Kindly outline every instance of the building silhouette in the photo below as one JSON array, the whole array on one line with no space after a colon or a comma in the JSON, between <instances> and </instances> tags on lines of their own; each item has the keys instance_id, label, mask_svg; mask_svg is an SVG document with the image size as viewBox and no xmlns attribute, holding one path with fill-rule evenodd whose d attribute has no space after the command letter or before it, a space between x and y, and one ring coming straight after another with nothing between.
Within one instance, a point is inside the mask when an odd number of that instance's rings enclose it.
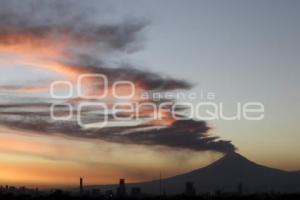
<instances>
[{"instance_id":1,"label":"building silhouette","mask_svg":"<svg viewBox=\"0 0 300 200\"><path fill-rule=\"evenodd\" d=\"M114 196L113 191L114 190L106 190L104 194L107 199L109 199L113 198L113 194Z\"/></svg>"},{"instance_id":2,"label":"building silhouette","mask_svg":"<svg viewBox=\"0 0 300 200\"><path fill-rule=\"evenodd\" d=\"M131 196L134 197L140 197L142 193L141 190L142 189L138 187L134 187L132 188L131 189Z\"/></svg>"},{"instance_id":3,"label":"building silhouette","mask_svg":"<svg viewBox=\"0 0 300 200\"><path fill-rule=\"evenodd\" d=\"M95 188L91 190L91 195L95 197L100 195L101 194L101 190L96 188Z\"/></svg>"},{"instance_id":4,"label":"building silhouette","mask_svg":"<svg viewBox=\"0 0 300 200\"><path fill-rule=\"evenodd\" d=\"M239 183L237 187L237 191L239 195L242 195L243 193L243 184L241 183Z\"/></svg>"},{"instance_id":5,"label":"building silhouette","mask_svg":"<svg viewBox=\"0 0 300 200\"><path fill-rule=\"evenodd\" d=\"M188 196L195 196L196 194L196 192L193 182L186 182L185 191L185 195Z\"/></svg>"},{"instance_id":6,"label":"building silhouette","mask_svg":"<svg viewBox=\"0 0 300 200\"><path fill-rule=\"evenodd\" d=\"M84 191L83 186L83 179L84 178L80 177L80 185L79 190L80 194L83 194Z\"/></svg>"},{"instance_id":7,"label":"building silhouette","mask_svg":"<svg viewBox=\"0 0 300 200\"><path fill-rule=\"evenodd\" d=\"M117 196L120 197L125 197L126 196L126 192L125 179L120 179L119 186L117 188Z\"/></svg>"}]
</instances>

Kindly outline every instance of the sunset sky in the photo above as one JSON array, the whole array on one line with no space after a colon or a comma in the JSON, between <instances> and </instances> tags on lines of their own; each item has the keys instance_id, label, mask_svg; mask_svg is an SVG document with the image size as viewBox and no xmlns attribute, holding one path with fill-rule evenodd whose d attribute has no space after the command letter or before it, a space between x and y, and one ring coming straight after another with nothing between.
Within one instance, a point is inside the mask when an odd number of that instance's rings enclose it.
<instances>
[{"instance_id":1,"label":"sunset sky","mask_svg":"<svg viewBox=\"0 0 300 200\"><path fill-rule=\"evenodd\" d=\"M300 70L300 2L291 0L283 1L240 1L236 0L220 1L144 1L138 0L126 1L45 1L29 0L19 1L3 0L0 5L0 185L24 185L32 187L65 187L78 185L79 176L83 176L86 184L99 184L116 183L120 177L132 182L157 179L160 173L165 177L171 176L205 166L226 154L236 150L249 159L261 164L286 170L300 170L300 124L300 86L299 82ZM108 79L108 98L102 101L112 106L112 81L129 81L134 83L136 93L127 103L153 102L152 98L145 100L139 95L149 91L196 93L198 98L188 101L194 105L208 99L202 98L208 93L214 93L216 97L214 102L222 102L228 115L235 113L237 102L261 102L266 110L264 120L253 121L245 120L227 120L200 121L196 120L178 121L172 118L169 112L160 112L162 119L158 120L147 119L154 114L151 109L144 109L134 114L143 116L141 121L131 121L121 124L110 119L110 127L85 129L76 125L74 119L63 121L56 121L50 118L50 106L55 103L68 103L75 107L86 100L76 94L64 99L56 99L50 96L50 86L53 81L69 81L76 91L78 77L83 74L105 74ZM104 92L98 88L104 83L91 79L84 83L83 87L86 97ZM86 109L83 114L91 114L84 119L93 121L96 114ZM118 94L127 94L130 88L124 86L118 89ZM61 95L66 94L66 88L58 85L58 89ZM60 112L65 114L65 110L61 108ZM156 103L163 103L164 98Z\"/></svg>"}]
</instances>

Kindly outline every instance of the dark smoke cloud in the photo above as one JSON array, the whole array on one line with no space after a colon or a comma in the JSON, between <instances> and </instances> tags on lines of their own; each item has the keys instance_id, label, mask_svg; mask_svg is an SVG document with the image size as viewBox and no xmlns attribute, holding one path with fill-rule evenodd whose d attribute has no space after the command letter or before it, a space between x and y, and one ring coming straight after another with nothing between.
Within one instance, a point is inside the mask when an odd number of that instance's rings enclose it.
<instances>
[{"instance_id":1,"label":"dark smoke cloud","mask_svg":"<svg viewBox=\"0 0 300 200\"><path fill-rule=\"evenodd\" d=\"M158 75L158 74L140 70L128 65L111 68L104 62L99 54L94 53L95 49L100 49L106 53L113 51L123 51L128 52L140 46L140 32L150 23L145 20L133 20L112 24L106 24L107 22L100 23L91 19L88 8L83 9L77 4L62 3L62 1L52 1L52 3L43 1L27 0L24 2L4 1L0 9L0 42L8 45L13 44L17 44L28 41L37 45L48 45L44 43L50 41L53 43L60 43L66 39L71 41L64 53L71 58L67 61L72 68L87 69L95 73L105 74L110 81L119 80L128 80L140 84L148 90L156 89L161 90L187 89L192 86L185 81L170 78ZM83 48L83 53L78 47L85 43L88 47ZM77 46L72 48L72 45Z\"/></svg>"},{"instance_id":2,"label":"dark smoke cloud","mask_svg":"<svg viewBox=\"0 0 300 200\"><path fill-rule=\"evenodd\" d=\"M45 41L59 42L62 40L71 40L72 44L80 45L85 44L96 47L100 45L106 47L106 50L110 49L114 50L129 51L137 48L139 39L139 32L149 23L144 20L135 20L125 21L121 23L115 22L106 22L100 19L98 20L93 19L98 15L91 5L83 3L71 1L61 1L55 0L51 1L29 0L20 1L10 0L5 0L1 1L0 14L0 42L7 45L12 44L16 44L24 42L30 42L39 45L45 45Z\"/></svg>"},{"instance_id":3,"label":"dark smoke cloud","mask_svg":"<svg viewBox=\"0 0 300 200\"><path fill-rule=\"evenodd\" d=\"M36 131L39 133L49 134L60 133L74 137L85 138L91 138L100 139L111 142L148 145L153 146L167 146L167 147L187 149L198 151L215 151L223 153L229 153L234 151L237 149L231 143L230 141L221 140L216 136L211 136L206 132L210 129L204 121L185 120L177 121L171 126L167 128L147 129L142 129L151 127L151 125L140 125L128 128L129 127L113 127L98 129L83 130L74 122L52 122L44 118L46 113L41 114L37 113L31 117L18 113L13 113L19 117L8 119L6 114L6 119L0 119L0 123L5 126L16 129ZM0 116L4 114L0 112Z\"/></svg>"},{"instance_id":4,"label":"dark smoke cloud","mask_svg":"<svg viewBox=\"0 0 300 200\"><path fill-rule=\"evenodd\" d=\"M144 70L138 69L134 66L120 64L112 68L104 59L107 54L111 55L120 52L124 53L133 52L141 48L141 32L150 22L143 20L131 20L119 22L104 21L97 17L98 12L93 7L93 3L87 4L82 1L57 1L25 0L21 1L11 0L2 0L0 6L0 45L16 45L29 42L36 46L51 44L59 44L64 41L69 42L63 53L67 58L59 61L75 69L86 70L95 74L100 73L106 75L111 82L118 80L127 80L139 84L146 90L166 91L180 89L190 89L191 83ZM158 128L148 124L128 127L110 127L99 129L82 130L75 121L52 121L49 116L49 109L50 103L45 102L29 103L18 103L10 102L10 104L0 104L0 124L14 129L35 131L41 134L52 134L56 133L83 138L95 138L113 142L133 144L154 145L188 149L199 151L209 150L226 153L236 150L230 141L226 141L208 135L209 128L205 122L189 120L174 122L170 127ZM19 90L32 88L10 85L6 85L1 89ZM34 111L38 108L42 111ZM64 114L63 110L59 111Z\"/></svg>"},{"instance_id":5,"label":"dark smoke cloud","mask_svg":"<svg viewBox=\"0 0 300 200\"><path fill-rule=\"evenodd\" d=\"M72 66L80 69L84 69L88 70L93 73L98 74L105 74L108 80L112 83L115 81L130 81L141 86L146 90L155 90L162 91L180 89L190 89L192 86L192 84L186 81L172 78L162 75L144 70L137 69L127 64L120 67L115 68L111 68L105 67L105 64L99 63L94 63L90 60L81 60L82 65L78 65L72 64Z\"/></svg>"},{"instance_id":6,"label":"dark smoke cloud","mask_svg":"<svg viewBox=\"0 0 300 200\"><path fill-rule=\"evenodd\" d=\"M127 135L127 138L135 143L138 143L150 145L163 145L176 148L183 148L200 151L211 150L226 153L234 151L235 147L229 142L231 141L218 140L218 137L212 137L207 134L207 131L210 129L204 121L183 120L181 121L176 121L171 127L155 130L137 132Z\"/></svg>"}]
</instances>

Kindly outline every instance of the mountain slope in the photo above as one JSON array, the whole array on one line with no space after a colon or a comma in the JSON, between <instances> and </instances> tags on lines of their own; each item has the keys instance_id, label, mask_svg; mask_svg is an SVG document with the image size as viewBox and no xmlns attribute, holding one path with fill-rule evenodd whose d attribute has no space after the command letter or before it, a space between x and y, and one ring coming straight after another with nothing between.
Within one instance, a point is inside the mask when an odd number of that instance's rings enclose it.
<instances>
[{"instance_id":1,"label":"mountain slope","mask_svg":"<svg viewBox=\"0 0 300 200\"><path fill-rule=\"evenodd\" d=\"M243 190L247 192L266 192L270 191L279 192L293 192L297 191L300 192L300 172L287 172L285 171L267 167L257 164L236 153L232 153L227 155L206 167L195 170L191 172L165 179L161 181L162 190L168 194L176 194L183 193L185 189L185 183L189 181L194 183L197 193L211 192L218 190L229 192L233 192L237 191L237 186L242 183ZM140 187L142 191L147 193L158 194L160 190L160 180L141 183L127 184L128 190L132 187ZM114 184L109 186L100 186L104 189L113 189L117 187Z\"/></svg>"}]
</instances>

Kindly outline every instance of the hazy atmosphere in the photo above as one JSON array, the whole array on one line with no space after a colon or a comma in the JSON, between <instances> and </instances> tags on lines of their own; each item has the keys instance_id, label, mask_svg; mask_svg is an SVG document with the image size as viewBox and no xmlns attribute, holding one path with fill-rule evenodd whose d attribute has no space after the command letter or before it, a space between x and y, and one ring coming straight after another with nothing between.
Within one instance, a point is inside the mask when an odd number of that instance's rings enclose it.
<instances>
[{"instance_id":1,"label":"hazy atmosphere","mask_svg":"<svg viewBox=\"0 0 300 200\"><path fill-rule=\"evenodd\" d=\"M77 186L79 177L84 177L86 184L106 184L117 183L120 178L126 178L126 182L137 182L169 177L206 166L227 154L236 152L259 164L288 171L300 171L300 126L298 121L300 117L300 37L300 1L240 1L236 0L220 1L147 1L143 0L121 1L74 1L2 0L0 7L0 182L6 184L44 188ZM259 120L248 120L244 119L226 120L221 119L211 120L191 118L186 120L175 120L169 111L158 111L159 119L152 119L154 111L148 108L130 110L130 116L140 116L139 120L118 121L112 118L114 103L121 102L138 104L142 102L160 104L167 102L166 98L156 99L152 97L145 99L140 97L147 92L193 94L193 98L172 98L171 102L185 102L195 107L200 102L207 101L222 104L224 115L229 116L236 115L238 103L259 102L264 106L264 117ZM80 110L81 103L100 102L87 98L104 93L99 87L105 84L93 77L81 85L84 95L78 94L78 79L83 74L103 74L107 79L107 98L100 101L109 107L107 112L99 113L95 111L96 105ZM129 100L113 100L114 92L128 96L130 87L124 85L114 89L115 81L126 81L134 84L135 92ZM98 128L93 126L82 127L75 121L79 115L86 123L108 118L108 127ZM67 104L72 106L73 116L66 120L54 120L51 114L68 115ZM55 90L60 98L53 97L53 81L58 81ZM122 111L120 115L129 117L129 111ZM184 112L188 109L186 105L177 109ZM172 104L164 106L168 110ZM210 94L214 95L213 99L208 98Z\"/></svg>"}]
</instances>

